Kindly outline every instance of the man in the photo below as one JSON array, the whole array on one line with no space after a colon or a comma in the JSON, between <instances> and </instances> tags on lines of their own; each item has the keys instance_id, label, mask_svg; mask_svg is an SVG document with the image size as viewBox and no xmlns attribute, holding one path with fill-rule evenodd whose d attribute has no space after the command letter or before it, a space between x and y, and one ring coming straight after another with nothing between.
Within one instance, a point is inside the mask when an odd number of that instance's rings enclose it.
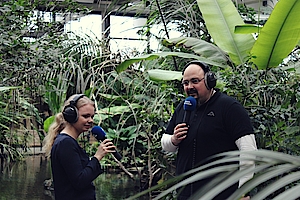
<instances>
[{"instance_id":1,"label":"man","mask_svg":"<svg viewBox=\"0 0 300 200\"><path fill-rule=\"evenodd\" d=\"M183 103L182 101L176 109L161 140L162 148L167 151L172 152L177 152L176 169L176 174L178 175L198 166L208 158L219 153L237 150L244 151L255 150L257 149L252 127L249 116L244 108L237 100L222 93L217 89L214 88L216 84L216 78L207 65L199 61L191 61L185 68L183 72L183 78L182 82L186 95L194 97L198 103L195 110L191 112L191 117L187 124L182 122L184 114ZM199 181L192 184L185 186L183 190L179 190L178 200L186 200L207 182ZM237 183L216 197L215 199L224 200L229 196L238 188ZM253 174L238 181L240 186L254 175ZM246 197L243 199L248 199L251 197Z\"/></svg>"}]
</instances>

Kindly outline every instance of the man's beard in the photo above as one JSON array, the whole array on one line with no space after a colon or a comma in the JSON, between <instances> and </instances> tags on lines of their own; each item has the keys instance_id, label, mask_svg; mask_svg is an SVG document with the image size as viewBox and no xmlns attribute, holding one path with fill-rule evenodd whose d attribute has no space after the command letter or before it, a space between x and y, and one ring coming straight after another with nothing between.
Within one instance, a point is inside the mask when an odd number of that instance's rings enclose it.
<instances>
[{"instance_id":1,"label":"man's beard","mask_svg":"<svg viewBox=\"0 0 300 200\"><path fill-rule=\"evenodd\" d=\"M187 91L188 96L191 96L191 94L197 94L198 97L198 91L194 88L192 88L188 90Z\"/></svg>"},{"instance_id":2,"label":"man's beard","mask_svg":"<svg viewBox=\"0 0 300 200\"><path fill-rule=\"evenodd\" d=\"M197 98L195 98L197 102L197 107L199 107L201 105L198 92L195 88L190 88L192 89L187 90L187 95L190 96L193 94L196 94L197 96Z\"/></svg>"}]
</instances>

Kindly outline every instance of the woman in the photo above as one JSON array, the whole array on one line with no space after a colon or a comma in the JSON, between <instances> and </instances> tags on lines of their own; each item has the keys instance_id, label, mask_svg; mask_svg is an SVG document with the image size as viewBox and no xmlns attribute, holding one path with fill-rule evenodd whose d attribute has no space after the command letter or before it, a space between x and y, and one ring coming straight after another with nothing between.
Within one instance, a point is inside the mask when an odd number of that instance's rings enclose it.
<instances>
[{"instance_id":1,"label":"woman","mask_svg":"<svg viewBox=\"0 0 300 200\"><path fill-rule=\"evenodd\" d=\"M51 157L51 163L54 186L55 196L55 200L72 200L96 200L95 187L92 181L103 172L99 162L107 153L114 152L113 148L116 148L109 139L105 139L99 146L95 155L90 159L88 155L78 144L77 139L81 133L88 131L92 127L95 110L94 102L92 101L84 95L80 94L77 94L70 97L65 103L63 112L57 114L53 123L49 128L48 134L45 138L45 145L46 155Z\"/></svg>"}]
</instances>

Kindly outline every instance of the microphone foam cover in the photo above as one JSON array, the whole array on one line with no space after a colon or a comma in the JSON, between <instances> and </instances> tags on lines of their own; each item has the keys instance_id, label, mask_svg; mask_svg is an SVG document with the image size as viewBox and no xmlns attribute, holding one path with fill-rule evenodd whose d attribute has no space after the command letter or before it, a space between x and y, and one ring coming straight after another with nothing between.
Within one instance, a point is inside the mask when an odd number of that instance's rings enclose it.
<instances>
[{"instance_id":1,"label":"microphone foam cover","mask_svg":"<svg viewBox=\"0 0 300 200\"><path fill-rule=\"evenodd\" d=\"M94 136L97 140L101 140L102 141L106 138L106 134L104 130L99 126L94 126L91 131Z\"/></svg>"},{"instance_id":2,"label":"microphone foam cover","mask_svg":"<svg viewBox=\"0 0 300 200\"><path fill-rule=\"evenodd\" d=\"M195 110L196 106L196 99L194 97L190 96L186 98L184 102L184 110L188 111L192 111Z\"/></svg>"}]
</instances>

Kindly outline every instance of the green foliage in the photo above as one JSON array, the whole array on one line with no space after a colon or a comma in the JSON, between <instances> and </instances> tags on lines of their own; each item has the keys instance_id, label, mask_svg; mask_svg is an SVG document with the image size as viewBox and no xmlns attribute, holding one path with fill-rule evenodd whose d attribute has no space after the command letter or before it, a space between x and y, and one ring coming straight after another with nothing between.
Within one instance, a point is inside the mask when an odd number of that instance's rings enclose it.
<instances>
[{"instance_id":1,"label":"green foliage","mask_svg":"<svg viewBox=\"0 0 300 200\"><path fill-rule=\"evenodd\" d=\"M197 1L197 2L202 14L209 32L217 46L227 53L233 62L237 65L244 63L247 58L249 57L249 53L255 41L253 37L249 34L246 35L234 34L234 30L236 25L240 25L244 23L237 10L234 6L232 2L227 0L201 0Z\"/></svg>"},{"instance_id":2,"label":"green foliage","mask_svg":"<svg viewBox=\"0 0 300 200\"><path fill-rule=\"evenodd\" d=\"M281 63L283 59L287 57L296 46L300 39L300 24L294 19L298 19L300 16L299 10L300 8L300 2L296 0L288 1L279 1L276 5L274 9L266 23L262 29L251 51L252 60L256 66L260 69L266 69L270 67L277 67Z\"/></svg>"},{"instance_id":3,"label":"green foliage","mask_svg":"<svg viewBox=\"0 0 300 200\"><path fill-rule=\"evenodd\" d=\"M190 37L182 37L178 38L175 38L163 40L162 43L164 46L171 47L183 47L183 49L187 49L190 50L196 54L206 59L204 61L208 63L209 64L219 66L226 66L227 62L229 62L229 61L225 52L215 45L209 42L207 42L201 39Z\"/></svg>"},{"instance_id":4,"label":"green foliage","mask_svg":"<svg viewBox=\"0 0 300 200\"><path fill-rule=\"evenodd\" d=\"M248 152L244 152L245 160L252 160L256 163L256 168L247 168L243 170L239 170L239 164L235 164L223 166L220 166L220 163L226 163L234 161L239 161L241 153L237 151L232 152L228 152L214 156L214 158L219 158L212 162L189 171L179 177L173 179L173 183L176 182L172 187L158 195L155 199L160 199L174 190L180 187L198 180L202 180L211 175L217 176L207 186L202 188L190 198L193 199L211 199L225 189L233 184L246 174L253 173L257 174L253 178L232 194L228 199L239 199L246 193L256 186L268 181L268 185L265 189L251 192L251 199L283 199L283 197L289 199L295 199L299 198L299 193L293 191L300 189L296 182L300 180L300 174L298 170L300 162L299 157L292 156L277 152L266 150L257 150L259 151ZM134 196L135 198L142 195L140 194ZM162 185L171 184L167 182ZM156 186L156 189L163 186ZM285 188L286 190L279 190Z\"/></svg>"},{"instance_id":5,"label":"green foliage","mask_svg":"<svg viewBox=\"0 0 300 200\"><path fill-rule=\"evenodd\" d=\"M223 89L228 95L236 97L245 106L249 113L255 128L259 147L276 151L279 151L291 154L298 154L300 149L298 147L299 136L297 131L289 131L285 132L285 130L296 130L294 129L300 125L298 124L299 116L295 111L299 109L296 103L292 100L295 95L296 100L299 96L295 89L298 87L296 81L290 81L294 78L294 74L286 72L280 68L273 69L266 72L256 70L246 65L244 68L239 67L234 72L231 70L225 70L221 72L223 81L227 83Z\"/></svg>"},{"instance_id":6,"label":"green foliage","mask_svg":"<svg viewBox=\"0 0 300 200\"><path fill-rule=\"evenodd\" d=\"M299 28L299 24L295 25L293 23L295 18L299 18L300 13L296 11L300 3L294 0L292 4L284 3L278 3L271 14L268 21L260 31L256 41L251 34L235 34L235 27L238 26L244 25L242 19L230 0L215 0L213 1L207 0L205 1L198 1L198 4L206 24L215 44L222 50L227 53L232 63L236 66L250 62L260 69L266 69L278 66L288 55L300 40ZM146 59L154 57L150 54L139 58L127 59L119 66L120 70L118 71L125 70L130 64ZM196 55L206 51L206 47L201 47L199 42L189 47ZM182 57L181 52L177 54L173 52L169 52L170 55ZM198 58L199 60L206 61L204 58ZM210 62L208 64L219 66ZM163 56L169 53L163 52ZM156 58L159 55L153 54ZM189 57L183 54L185 58ZM280 12L283 8L284 12ZM286 19L288 23L284 23ZM282 52L281 49L285 49Z\"/></svg>"},{"instance_id":7,"label":"green foliage","mask_svg":"<svg viewBox=\"0 0 300 200\"><path fill-rule=\"evenodd\" d=\"M77 3L70 1L42 1L38 0L32 1L0 1L0 29L1 33L0 38L1 43L0 52L0 66L1 70L0 79L0 87L19 88L9 95L1 95L0 101L8 105L2 106L0 112L5 114L6 120L0 122L1 126L6 130L1 132L1 141L8 146L21 146L26 147L26 142L29 138L29 132L23 124L23 120L27 119L31 130L37 131L42 141L45 135L40 131L43 123L42 114L42 108L43 104L42 99L45 93L49 94L53 88L55 92L60 91L59 95L66 93L60 90L67 88L52 83L58 80L59 74L52 76L53 73L59 71L60 65L65 59L62 55L64 47L64 42L67 38L63 31L64 21L58 22L51 20L45 21L41 11L36 10L43 5L44 12L51 12L54 16L58 13L62 16L69 14L69 11L75 12L85 12L86 10L80 8ZM49 102L51 109L56 112L55 106L59 106L56 101L52 101L55 97L48 95L45 100L51 99ZM22 134L18 133L20 128ZM61 95L62 99L65 96Z\"/></svg>"},{"instance_id":8,"label":"green foliage","mask_svg":"<svg viewBox=\"0 0 300 200\"><path fill-rule=\"evenodd\" d=\"M55 120L55 116L52 116L48 117L45 121L44 119L43 128L47 134L50 126L54 121Z\"/></svg>"},{"instance_id":9,"label":"green foliage","mask_svg":"<svg viewBox=\"0 0 300 200\"><path fill-rule=\"evenodd\" d=\"M149 76L151 80L156 81L167 81L176 80L180 81L182 78L182 74L181 72L165 70L157 69L153 69L155 70L148 71Z\"/></svg>"},{"instance_id":10,"label":"green foliage","mask_svg":"<svg viewBox=\"0 0 300 200\"><path fill-rule=\"evenodd\" d=\"M10 159L14 160L20 158L21 154L17 148L23 147L23 149L27 148L27 141L30 139L27 136L28 132L27 128L20 122L27 119L30 119L31 116L33 116L37 123L41 123L41 117L40 117L37 109L30 103L25 99L20 96L19 92L20 88L18 87L0 87L0 91L1 95L0 100L0 148L2 149L1 153L6 153ZM31 130L35 128L34 124L30 123ZM21 132L17 129L25 130Z\"/></svg>"}]
</instances>

